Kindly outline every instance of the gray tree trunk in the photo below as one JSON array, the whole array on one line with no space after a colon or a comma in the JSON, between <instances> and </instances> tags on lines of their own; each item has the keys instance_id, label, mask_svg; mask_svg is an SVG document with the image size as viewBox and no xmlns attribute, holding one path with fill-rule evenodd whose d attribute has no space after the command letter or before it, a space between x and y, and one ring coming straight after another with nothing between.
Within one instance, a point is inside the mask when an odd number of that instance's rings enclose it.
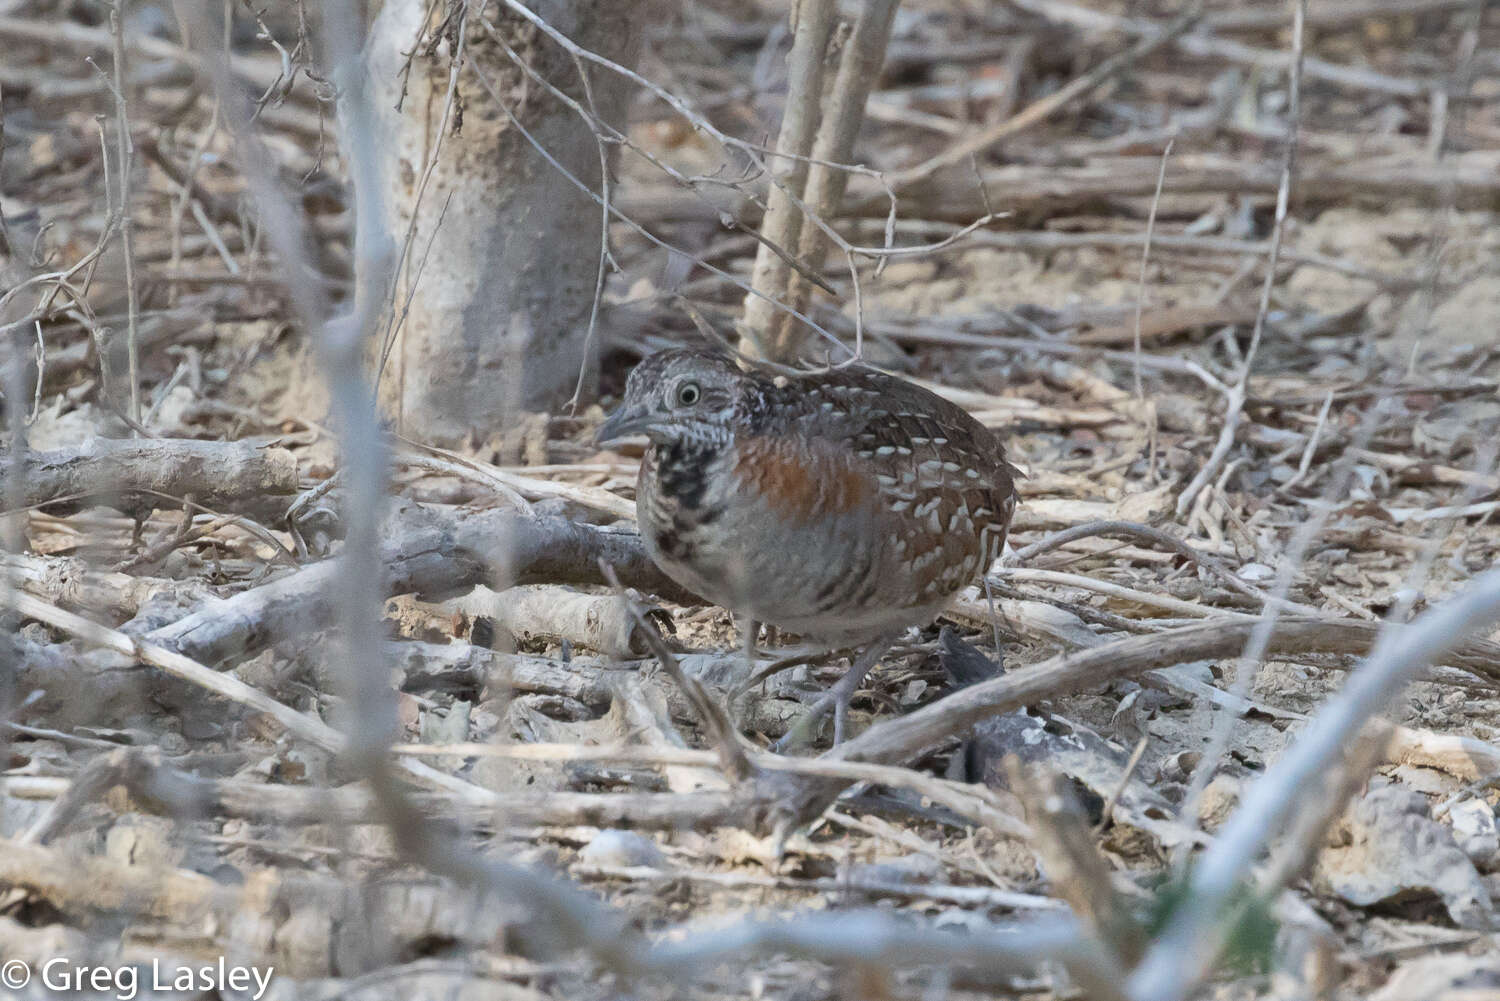
<instances>
[{"instance_id":1,"label":"gray tree trunk","mask_svg":"<svg viewBox=\"0 0 1500 1001\"><path fill-rule=\"evenodd\" d=\"M593 133L579 116L516 66L474 14L466 24L463 69L457 80L462 129L454 135L451 119L420 205L415 233L395 285L395 315L410 306L382 377L382 403L405 431L430 441L451 442L473 433L488 434L524 410L546 409L570 395L582 365L600 252L601 208L541 156L492 98L477 73L486 78L524 127L558 163L596 192L600 189L600 152ZM385 190L389 232L404 244L430 154L442 125L451 64L451 41L429 56L424 20L429 0L387 0L371 28L367 53L387 157ZM642 19L639 5L608 0L534 0L530 5L552 26L584 47L628 67L635 63ZM577 64L559 46L513 12L490 4L486 14L510 47L542 77L588 108ZM597 115L622 131L631 88L614 74L586 62ZM408 74L402 70L415 45Z\"/></svg>"}]
</instances>

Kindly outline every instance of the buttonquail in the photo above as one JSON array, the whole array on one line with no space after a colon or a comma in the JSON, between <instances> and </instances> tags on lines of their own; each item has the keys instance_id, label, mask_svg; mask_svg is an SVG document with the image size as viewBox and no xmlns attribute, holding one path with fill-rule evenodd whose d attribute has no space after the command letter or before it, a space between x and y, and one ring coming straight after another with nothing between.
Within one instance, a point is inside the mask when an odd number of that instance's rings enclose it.
<instances>
[{"instance_id":1,"label":"buttonquail","mask_svg":"<svg viewBox=\"0 0 1500 1001\"><path fill-rule=\"evenodd\" d=\"M903 629L928 623L1000 553L1016 502L1013 469L998 438L957 406L907 381L860 366L792 376L739 368L731 359L698 351L673 350L647 357L629 375L624 401L598 430L600 443L643 432L651 442L640 468L637 492L638 525L649 553L662 569L686 588L750 620L748 641L761 621L835 646L868 646L814 714L835 707L835 743L842 739L849 701L869 670Z\"/></svg>"}]
</instances>

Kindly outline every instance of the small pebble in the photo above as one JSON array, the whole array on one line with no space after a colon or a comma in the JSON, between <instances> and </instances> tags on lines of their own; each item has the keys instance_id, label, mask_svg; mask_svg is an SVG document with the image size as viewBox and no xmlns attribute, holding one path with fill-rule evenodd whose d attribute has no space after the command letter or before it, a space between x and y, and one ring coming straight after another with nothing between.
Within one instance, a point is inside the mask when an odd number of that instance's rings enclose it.
<instances>
[{"instance_id":1,"label":"small pebble","mask_svg":"<svg viewBox=\"0 0 1500 1001\"><path fill-rule=\"evenodd\" d=\"M855 883L864 882L888 884L928 883L937 881L942 876L942 868L939 862L930 856L921 854L911 854L904 856L872 863L852 864L848 873L850 881Z\"/></svg>"},{"instance_id":2,"label":"small pebble","mask_svg":"<svg viewBox=\"0 0 1500 1001\"><path fill-rule=\"evenodd\" d=\"M1500 833L1497 829L1496 817L1488 803L1479 799L1469 799L1454 805L1448 812L1455 842L1475 864L1483 866L1493 861L1500 849Z\"/></svg>"},{"instance_id":3,"label":"small pebble","mask_svg":"<svg viewBox=\"0 0 1500 1001\"><path fill-rule=\"evenodd\" d=\"M1210 831L1217 831L1238 804L1241 792L1241 784L1238 778L1220 773L1204 788L1199 805L1199 818L1204 827Z\"/></svg>"},{"instance_id":4,"label":"small pebble","mask_svg":"<svg viewBox=\"0 0 1500 1001\"><path fill-rule=\"evenodd\" d=\"M1269 581L1275 577L1275 571L1270 567L1264 564L1252 562L1244 565L1237 571L1237 575L1243 580L1250 583Z\"/></svg>"},{"instance_id":5,"label":"small pebble","mask_svg":"<svg viewBox=\"0 0 1500 1001\"><path fill-rule=\"evenodd\" d=\"M590 865L603 867L626 868L640 867L667 868L665 857L653 841L636 832L614 829L600 831L580 852L580 860Z\"/></svg>"}]
</instances>

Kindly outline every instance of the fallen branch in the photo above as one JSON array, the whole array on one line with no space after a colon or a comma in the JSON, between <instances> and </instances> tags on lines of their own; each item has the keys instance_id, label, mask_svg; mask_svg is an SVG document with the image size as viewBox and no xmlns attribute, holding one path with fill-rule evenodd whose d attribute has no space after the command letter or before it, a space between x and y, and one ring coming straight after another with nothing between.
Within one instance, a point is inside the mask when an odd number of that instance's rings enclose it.
<instances>
[{"instance_id":1,"label":"fallen branch","mask_svg":"<svg viewBox=\"0 0 1500 1001\"><path fill-rule=\"evenodd\" d=\"M488 619L500 636L508 635L529 646L537 643L562 644L624 658L644 655L649 649L644 634L618 598L612 595L582 592L561 585L529 585L496 592L482 586L437 607L444 612L457 612L471 620ZM652 607L645 612L651 619L670 624L671 618L664 610Z\"/></svg>"},{"instance_id":2,"label":"fallen branch","mask_svg":"<svg viewBox=\"0 0 1500 1001\"><path fill-rule=\"evenodd\" d=\"M1128 521L1111 520L1087 523L1056 532L1015 552L1012 559L1015 564L1022 565L1044 552L1083 538L1104 535L1133 539L1170 550L1204 569L1233 590L1261 602L1271 600L1268 596L1247 584L1215 557L1199 551L1190 545L1160 529Z\"/></svg>"},{"instance_id":3,"label":"fallen branch","mask_svg":"<svg viewBox=\"0 0 1500 1001\"><path fill-rule=\"evenodd\" d=\"M1458 206L1492 208L1500 199L1500 157L1488 149L1446 157L1440 167L1414 157L1387 157L1348 162L1309 161L1298 166L1299 197L1307 208L1339 202L1366 204L1442 204L1452 198ZM984 169L980 176L989 204L1025 218L1034 213L1053 215L1103 199L1129 197L1152 198L1160 171L1160 156L1115 156L1078 166L1009 165ZM1163 183L1163 198L1179 194L1230 193L1246 196L1275 196L1281 172L1276 164L1233 160L1219 154L1174 154L1174 166ZM976 185L945 183L941 176L914 184L902 194L904 210L923 219L964 224L989 211ZM852 178L847 215L883 218L887 201L885 190L861 177Z\"/></svg>"},{"instance_id":4,"label":"fallen branch","mask_svg":"<svg viewBox=\"0 0 1500 1001\"><path fill-rule=\"evenodd\" d=\"M1393 76L1370 69L1333 63L1320 59L1308 58L1304 72L1309 79L1348 89L1412 98L1426 97L1435 87L1434 81ZM1149 20L1115 15L1056 0L1011 0L1012 4L1051 21L1099 31L1122 32L1141 37L1154 37L1160 29ZM1282 68L1291 60L1287 51L1258 48L1203 32L1193 32L1174 38L1172 43L1182 54L1203 59L1224 60L1264 71Z\"/></svg>"},{"instance_id":5,"label":"fallen branch","mask_svg":"<svg viewBox=\"0 0 1500 1001\"><path fill-rule=\"evenodd\" d=\"M50 603L107 615L117 620L131 618L148 602L162 594L190 603L215 599L214 589L199 579L180 580L140 576L97 569L81 559L27 554L0 554L0 571L26 591Z\"/></svg>"},{"instance_id":6,"label":"fallen branch","mask_svg":"<svg viewBox=\"0 0 1500 1001\"><path fill-rule=\"evenodd\" d=\"M53 48L60 47L76 52L110 52L115 41L109 31L58 18L31 19L0 16L0 37L16 42ZM131 53L149 60L172 60L206 73L209 68L209 58L182 46L144 32L134 32L128 36L127 47ZM233 75L257 91L264 91L280 80L280 68L261 60L235 54L226 54ZM295 100L312 100L310 88L285 92Z\"/></svg>"},{"instance_id":7,"label":"fallen branch","mask_svg":"<svg viewBox=\"0 0 1500 1001\"><path fill-rule=\"evenodd\" d=\"M326 976L333 957L383 956L435 938L480 944L491 940L508 921L522 916L517 908L475 908L465 892L398 875L354 886L334 876L304 872L286 876L274 869L250 870L242 884L232 885L187 869L134 864L0 838L0 885L19 889L86 926L100 918L128 919L144 930L154 921L166 923L173 945L211 952L233 946L239 961L274 967L276 976ZM320 949L305 940L308 919L329 929L331 936ZM372 941L366 922L339 920L348 913L364 914L382 933ZM393 951L362 952L372 946ZM257 922L244 921L247 914L257 915Z\"/></svg>"},{"instance_id":8,"label":"fallen branch","mask_svg":"<svg viewBox=\"0 0 1500 1001\"><path fill-rule=\"evenodd\" d=\"M217 511L266 516L278 520L299 488L297 463L291 452L278 446L250 441L220 442L179 439L116 440L97 438L75 449L28 453L24 465L24 505L59 513L101 503L137 516L189 496L202 506ZM11 462L0 463L0 479L5 476Z\"/></svg>"},{"instance_id":9,"label":"fallen branch","mask_svg":"<svg viewBox=\"0 0 1500 1001\"><path fill-rule=\"evenodd\" d=\"M49 808L16 841L25 844L45 844L63 832L84 807L101 800L114 786L129 793L129 809L167 817L223 817L288 827L330 824L357 825L375 822L377 805L367 788L353 783L336 788L273 784L235 779L204 779L165 765L158 753L123 748L96 757L72 779L43 775L7 791L24 799L54 799ZM494 804L484 811L466 811L464 822L485 833L537 826L666 829L706 829L733 822L739 808L728 793L592 793L523 791L496 793ZM413 792L411 800L430 816L452 816L454 799L439 793Z\"/></svg>"},{"instance_id":10,"label":"fallen branch","mask_svg":"<svg viewBox=\"0 0 1500 1001\"><path fill-rule=\"evenodd\" d=\"M385 594L411 593L431 601L465 592L480 582L499 587L525 583L604 584L597 560L607 559L628 585L671 598L698 602L663 574L646 555L638 534L498 509L444 511L409 501L397 504L386 516L380 534ZM332 587L342 570L337 558L312 565L233 597L211 601L183 619L151 633L152 641L213 663L275 639L313 632L332 623L335 596Z\"/></svg>"},{"instance_id":11,"label":"fallen branch","mask_svg":"<svg viewBox=\"0 0 1500 1001\"><path fill-rule=\"evenodd\" d=\"M1067 905L1053 898L990 887L945 884L920 881L879 880L852 876L804 878L743 872L718 872L670 868L590 866L576 864L570 867L570 874L579 877L668 884L686 882L719 888L743 888L774 889L806 893L847 895L852 893L875 898L889 898L932 901L964 907L1051 911L1066 909Z\"/></svg>"},{"instance_id":12,"label":"fallen branch","mask_svg":"<svg viewBox=\"0 0 1500 1001\"><path fill-rule=\"evenodd\" d=\"M636 515L636 504L602 488L565 483L517 474L459 453L396 436L397 461L417 465L415 460L423 456L439 459L451 464L448 468L429 466L424 468L473 480L503 495L515 492L529 499L559 498L633 522Z\"/></svg>"},{"instance_id":13,"label":"fallen branch","mask_svg":"<svg viewBox=\"0 0 1500 1001\"><path fill-rule=\"evenodd\" d=\"M1149 635L1133 636L1051 658L1039 664L964 689L902 717L880 723L824 755L823 759L894 764L914 760L962 736L981 720L1050 698L1096 688L1110 681L1177 664L1239 656L1259 619L1217 620ZM1266 651L1269 656L1303 654L1366 654L1377 641L1380 625L1359 620L1335 620L1283 617L1276 625ZM1453 645L1442 661L1500 682L1500 644L1471 640ZM773 805L779 826L794 826L816 817L843 788L833 782L808 798Z\"/></svg>"}]
</instances>

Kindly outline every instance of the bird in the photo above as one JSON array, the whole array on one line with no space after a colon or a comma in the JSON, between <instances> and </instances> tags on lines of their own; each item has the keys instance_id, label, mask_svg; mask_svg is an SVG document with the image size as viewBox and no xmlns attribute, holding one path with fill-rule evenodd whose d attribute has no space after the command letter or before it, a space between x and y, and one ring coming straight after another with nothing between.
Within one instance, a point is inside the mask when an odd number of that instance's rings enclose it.
<instances>
[{"instance_id":1,"label":"bird","mask_svg":"<svg viewBox=\"0 0 1500 1001\"><path fill-rule=\"evenodd\" d=\"M812 721L834 709L834 744L842 743L851 697L891 644L910 627L927 625L1000 554L1017 502L1017 469L1008 462L1001 439L960 407L921 386L859 363L805 372L747 362L709 351L682 347L648 355L630 372L621 404L595 432L600 446L640 433L650 442L641 461L636 491L637 521L645 549L661 570L684 588L748 621L746 650L763 622L833 648L862 648L846 674L811 710Z\"/></svg>"}]
</instances>

